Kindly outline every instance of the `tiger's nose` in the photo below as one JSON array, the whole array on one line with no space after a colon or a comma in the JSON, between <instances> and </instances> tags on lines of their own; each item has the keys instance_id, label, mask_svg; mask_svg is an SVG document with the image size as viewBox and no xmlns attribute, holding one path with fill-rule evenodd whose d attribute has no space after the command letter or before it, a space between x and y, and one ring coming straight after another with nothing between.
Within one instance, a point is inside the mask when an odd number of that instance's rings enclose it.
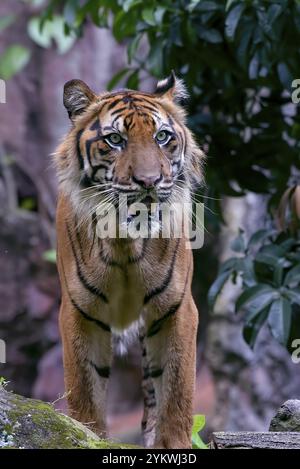
<instances>
[{"instance_id":1,"label":"tiger's nose","mask_svg":"<svg viewBox=\"0 0 300 469\"><path fill-rule=\"evenodd\" d=\"M135 176L133 175L132 177L133 181L141 186L146 189L150 189L155 187L162 179L162 175L156 176L158 175L150 176L145 176L141 175Z\"/></svg>"}]
</instances>

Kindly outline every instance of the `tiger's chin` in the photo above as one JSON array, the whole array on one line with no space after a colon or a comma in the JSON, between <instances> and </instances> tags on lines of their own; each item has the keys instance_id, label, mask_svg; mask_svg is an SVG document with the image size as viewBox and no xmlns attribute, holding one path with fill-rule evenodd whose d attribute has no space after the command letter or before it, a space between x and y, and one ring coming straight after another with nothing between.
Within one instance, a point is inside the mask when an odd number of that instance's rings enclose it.
<instances>
[{"instance_id":1,"label":"tiger's chin","mask_svg":"<svg viewBox=\"0 0 300 469\"><path fill-rule=\"evenodd\" d=\"M142 201L131 203L127 208L126 222L124 219L123 222L123 227L126 227L129 238L135 239L140 237L145 238L155 238L159 237L162 225L161 222L161 215L160 204L158 201L154 202L152 198L146 196Z\"/></svg>"}]
</instances>

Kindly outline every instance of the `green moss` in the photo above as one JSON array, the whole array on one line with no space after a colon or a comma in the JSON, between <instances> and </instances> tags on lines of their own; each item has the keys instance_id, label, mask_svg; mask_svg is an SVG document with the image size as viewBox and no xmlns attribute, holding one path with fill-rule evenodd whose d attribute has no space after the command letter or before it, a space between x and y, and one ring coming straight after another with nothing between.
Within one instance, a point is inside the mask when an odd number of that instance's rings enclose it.
<instances>
[{"instance_id":1,"label":"green moss","mask_svg":"<svg viewBox=\"0 0 300 469\"><path fill-rule=\"evenodd\" d=\"M114 443L107 440L100 440L95 434L78 422L56 411L51 404L36 400L23 398L23 397L9 393L9 401L12 405L10 410L7 411L7 420L0 429L0 447L5 448L25 448L48 449L109 449L118 448L123 449L134 448L134 446L122 444Z\"/></svg>"}]
</instances>

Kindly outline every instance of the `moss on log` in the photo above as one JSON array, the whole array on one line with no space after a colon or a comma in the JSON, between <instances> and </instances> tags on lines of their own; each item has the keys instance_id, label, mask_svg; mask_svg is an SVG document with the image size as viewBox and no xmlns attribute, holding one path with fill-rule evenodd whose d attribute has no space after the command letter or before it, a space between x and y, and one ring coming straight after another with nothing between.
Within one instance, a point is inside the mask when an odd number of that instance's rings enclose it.
<instances>
[{"instance_id":1,"label":"moss on log","mask_svg":"<svg viewBox=\"0 0 300 469\"><path fill-rule=\"evenodd\" d=\"M38 400L30 399L17 395L11 392L6 391L4 387L0 385L0 448L49 449L123 449L135 448L131 445L114 443L108 440L101 440L97 435L80 423L69 417L55 410L52 405Z\"/></svg>"},{"instance_id":2,"label":"moss on log","mask_svg":"<svg viewBox=\"0 0 300 469\"><path fill-rule=\"evenodd\" d=\"M210 446L213 449L300 449L300 432L214 432Z\"/></svg>"}]
</instances>

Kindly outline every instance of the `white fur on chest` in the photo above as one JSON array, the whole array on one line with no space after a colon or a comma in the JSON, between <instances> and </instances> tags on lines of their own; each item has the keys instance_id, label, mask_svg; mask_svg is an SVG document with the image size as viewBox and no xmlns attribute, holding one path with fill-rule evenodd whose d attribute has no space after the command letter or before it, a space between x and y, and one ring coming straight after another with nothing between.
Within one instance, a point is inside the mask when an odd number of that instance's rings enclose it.
<instances>
[{"instance_id":1,"label":"white fur on chest","mask_svg":"<svg viewBox=\"0 0 300 469\"><path fill-rule=\"evenodd\" d=\"M109 301L108 310L109 308L109 322L112 328L118 331L121 331L127 328L134 322L138 320L142 312L145 289L139 272L137 266L133 264L123 269L117 268L113 268L109 280L107 294Z\"/></svg>"}]
</instances>

